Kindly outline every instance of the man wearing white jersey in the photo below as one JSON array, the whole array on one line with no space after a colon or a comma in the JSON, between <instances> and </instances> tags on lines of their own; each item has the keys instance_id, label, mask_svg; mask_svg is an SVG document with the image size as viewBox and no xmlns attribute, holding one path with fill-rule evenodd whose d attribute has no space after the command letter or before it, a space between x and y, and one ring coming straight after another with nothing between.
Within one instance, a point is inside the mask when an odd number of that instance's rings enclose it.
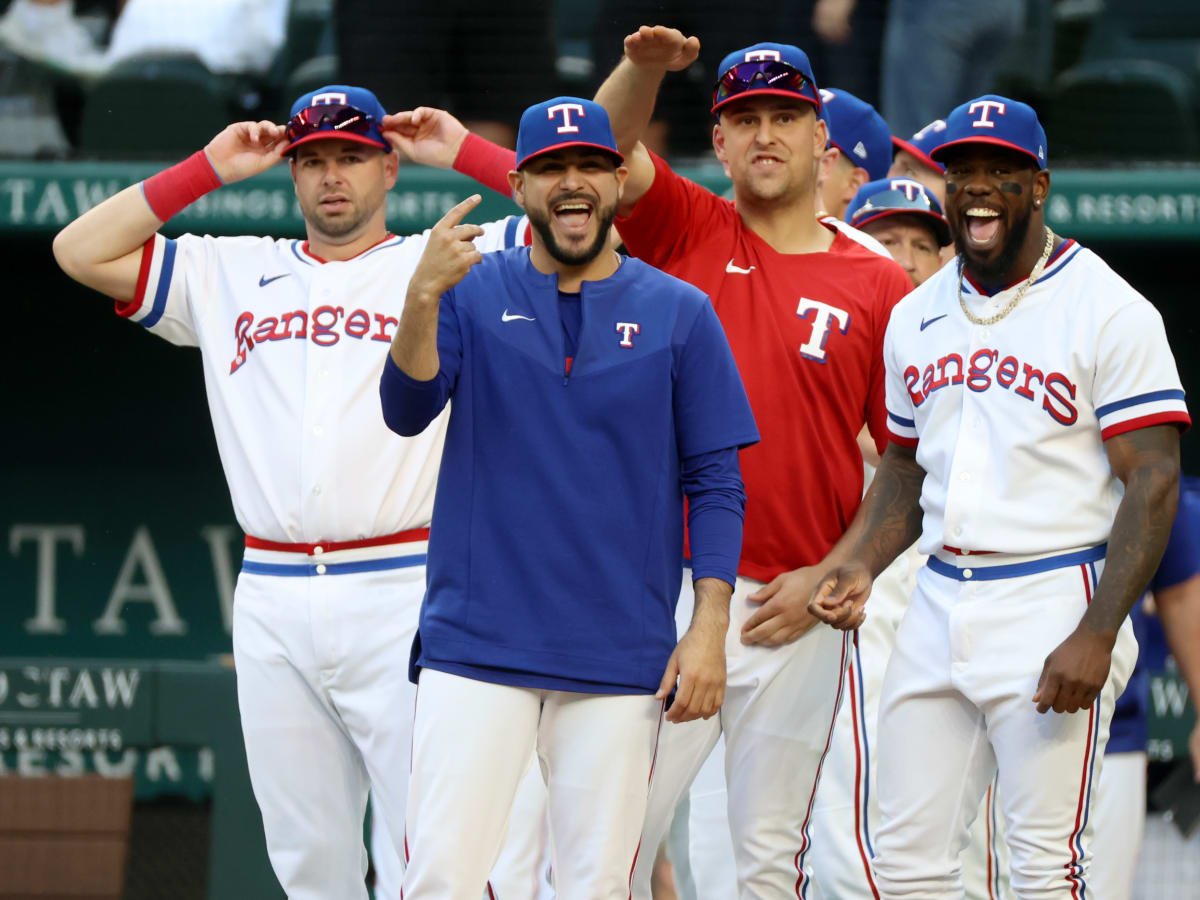
<instances>
[{"instance_id":1,"label":"man wearing white jersey","mask_svg":"<svg viewBox=\"0 0 1200 900\"><path fill-rule=\"evenodd\" d=\"M403 839L414 693L408 681L407 662L425 581L425 553L446 417L415 438L398 438L383 425L378 398L378 379L404 303L405 285L426 243L426 235L404 238L387 233L385 199L398 174L383 110L371 91L335 84L297 99L288 125L246 122L230 125L194 156L95 207L65 228L53 242L57 261L75 280L117 299L117 312L175 344L200 348L213 426L238 521L248 537L235 595L233 637L240 710L251 780L263 817L272 866L290 900L366 899L362 826L369 785L397 843ZM209 190L265 171L287 155L308 240L184 235L173 241L157 233L163 222ZM485 225L480 249L501 249L525 234L516 217Z\"/></svg>"},{"instance_id":2,"label":"man wearing white jersey","mask_svg":"<svg viewBox=\"0 0 1200 900\"><path fill-rule=\"evenodd\" d=\"M1012 888L1019 899L1087 897L1092 784L1098 779L1113 706L1137 655L1127 612L1152 575L1165 546L1177 500L1179 429L1191 423L1160 317L1151 305L1087 249L1056 236L1044 225L1042 209L1050 190L1045 134L1030 106L989 94L955 108L933 156L946 164L947 213L961 262L942 269L895 307L884 346L891 443L854 524L852 560L823 578L810 606L815 615L841 628L860 624L873 577L917 538L930 559L921 571L884 677L879 717L880 828L874 843L874 875L880 898L961 898L958 857L989 783L996 774L1011 854Z\"/></svg>"},{"instance_id":3,"label":"man wearing white jersey","mask_svg":"<svg viewBox=\"0 0 1200 900\"><path fill-rule=\"evenodd\" d=\"M874 900L879 896L869 865L879 821L877 769L879 751L877 729L880 689L899 625L908 606L919 568L926 562L914 544L896 558L872 583L870 614L855 632L843 702L839 709L829 755L813 811L814 827L823 835L825 850L814 870L815 884L824 900ZM951 244L948 224L936 195L913 179L892 177L865 184L855 195L845 212L850 225L879 240L919 287L943 265L938 249ZM1009 894L1007 854L995 800L994 786L989 786L962 859L965 900L1008 900ZM876 467L868 466L868 483Z\"/></svg>"}]
</instances>

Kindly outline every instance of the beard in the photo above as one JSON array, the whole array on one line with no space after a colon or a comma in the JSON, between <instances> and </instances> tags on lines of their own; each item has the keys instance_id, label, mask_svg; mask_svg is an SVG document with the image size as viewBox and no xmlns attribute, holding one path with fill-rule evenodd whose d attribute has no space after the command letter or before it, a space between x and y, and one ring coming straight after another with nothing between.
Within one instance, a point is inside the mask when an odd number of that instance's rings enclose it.
<instances>
[{"instance_id":1,"label":"beard","mask_svg":"<svg viewBox=\"0 0 1200 900\"><path fill-rule=\"evenodd\" d=\"M968 242L965 230L952 229L952 236L959 251L960 264L981 283L990 287L1002 284L1012 269L1024 245L1032 219L1032 207L1027 206L1019 213L1015 213L1007 239L994 261L980 261L972 258L967 249Z\"/></svg>"},{"instance_id":2,"label":"beard","mask_svg":"<svg viewBox=\"0 0 1200 900\"><path fill-rule=\"evenodd\" d=\"M527 209L526 213L532 226L539 236L551 257L561 264L572 266L585 265L598 257L605 247L610 229L615 218L616 202L607 207L597 208L595 213L599 227L595 238L583 248L575 250L565 247L558 242L551 227L549 209Z\"/></svg>"}]
</instances>

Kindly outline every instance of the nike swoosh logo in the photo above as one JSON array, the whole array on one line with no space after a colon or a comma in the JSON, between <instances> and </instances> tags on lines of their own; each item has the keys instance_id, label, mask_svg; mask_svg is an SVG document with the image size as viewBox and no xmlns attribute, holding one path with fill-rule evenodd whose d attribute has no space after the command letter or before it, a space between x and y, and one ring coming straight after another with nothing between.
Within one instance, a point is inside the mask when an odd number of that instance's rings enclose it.
<instances>
[{"instance_id":1,"label":"nike swoosh logo","mask_svg":"<svg viewBox=\"0 0 1200 900\"><path fill-rule=\"evenodd\" d=\"M947 314L943 314L928 320L923 319L920 325L920 330L923 331L928 326L936 322L942 318L946 317Z\"/></svg>"},{"instance_id":2,"label":"nike swoosh logo","mask_svg":"<svg viewBox=\"0 0 1200 900\"><path fill-rule=\"evenodd\" d=\"M515 320L536 321L536 318L517 314L510 314L506 308L502 315L502 322L507 323Z\"/></svg>"},{"instance_id":3,"label":"nike swoosh logo","mask_svg":"<svg viewBox=\"0 0 1200 900\"><path fill-rule=\"evenodd\" d=\"M742 268L735 265L732 258L731 258L726 267L725 272L732 274L748 274L755 269L755 266L751 266L747 268Z\"/></svg>"},{"instance_id":4,"label":"nike swoosh logo","mask_svg":"<svg viewBox=\"0 0 1200 900\"><path fill-rule=\"evenodd\" d=\"M287 276L292 273L284 273L279 275L277 275L267 279L265 275L260 276L259 286L264 287L274 281Z\"/></svg>"}]
</instances>

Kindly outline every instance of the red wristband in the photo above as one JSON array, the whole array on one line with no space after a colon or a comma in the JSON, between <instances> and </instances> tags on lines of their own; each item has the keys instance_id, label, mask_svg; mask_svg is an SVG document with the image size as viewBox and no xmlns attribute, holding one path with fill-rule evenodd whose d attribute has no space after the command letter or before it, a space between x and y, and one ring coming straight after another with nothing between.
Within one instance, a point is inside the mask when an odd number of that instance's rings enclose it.
<instances>
[{"instance_id":1,"label":"red wristband","mask_svg":"<svg viewBox=\"0 0 1200 900\"><path fill-rule=\"evenodd\" d=\"M144 196L153 213L164 223L198 198L220 186L222 182L202 149L185 160L143 181L142 186Z\"/></svg>"},{"instance_id":2,"label":"red wristband","mask_svg":"<svg viewBox=\"0 0 1200 900\"><path fill-rule=\"evenodd\" d=\"M454 170L467 175L485 186L511 198L511 189L507 178L508 172L515 168L516 158L515 152L495 144L473 133L468 133L453 163Z\"/></svg>"}]
</instances>

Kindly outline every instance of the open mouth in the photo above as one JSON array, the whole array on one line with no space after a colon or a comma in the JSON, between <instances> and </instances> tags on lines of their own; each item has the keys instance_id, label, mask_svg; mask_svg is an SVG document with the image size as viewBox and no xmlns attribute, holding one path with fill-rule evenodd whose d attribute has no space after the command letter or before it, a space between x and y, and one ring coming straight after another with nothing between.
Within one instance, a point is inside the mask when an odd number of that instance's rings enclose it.
<instances>
[{"instance_id":1,"label":"open mouth","mask_svg":"<svg viewBox=\"0 0 1200 900\"><path fill-rule=\"evenodd\" d=\"M974 249L985 250L995 246L998 241L1001 228L1000 213L996 210L985 207L970 207L964 213L968 242Z\"/></svg>"},{"instance_id":2,"label":"open mouth","mask_svg":"<svg viewBox=\"0 0 1200 900\"><path fill-rule=\"evenodd\" d=\"M769 171L783 165L783 160L776 156L767 154L761 154L753 157L751 163L754 168L761 170Z\"/></svg>"},{"instance_id":3,"label":"open mouth","mask_svg":"<svg viewBox=\"0 0 1200 900\"><path fill-rule=\"evenodd\" d=\"M562 231L569 235L582 235L587 233L594 211L594 207L591 202L579 199L567 199L559 202L552 207L552 214Z\"/></svg>"}]
</instances>

